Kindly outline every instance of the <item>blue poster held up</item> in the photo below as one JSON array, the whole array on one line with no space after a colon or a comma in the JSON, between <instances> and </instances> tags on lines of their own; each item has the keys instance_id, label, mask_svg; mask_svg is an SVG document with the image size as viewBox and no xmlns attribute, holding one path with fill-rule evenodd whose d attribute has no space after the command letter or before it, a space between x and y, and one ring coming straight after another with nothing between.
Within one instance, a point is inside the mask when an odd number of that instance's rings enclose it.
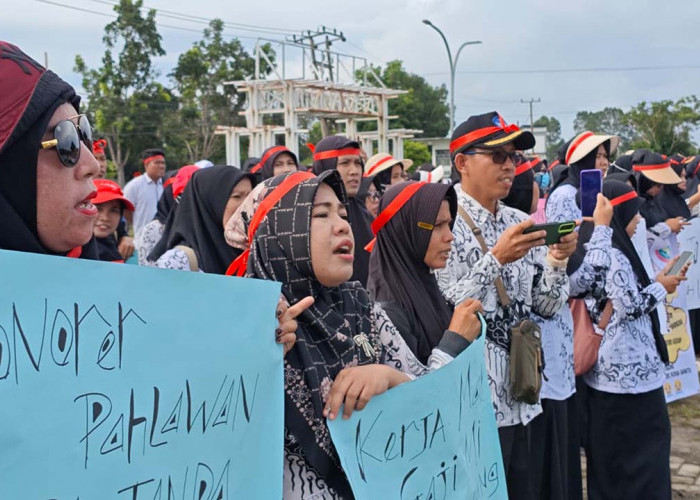
<instances>
[{"instance_id":1,"label":"blue poster held up","mask_svg":"<svg viewBox=\"0 0 700 500\"><path fill-rule=\"evenodd\" d=\"M19 253L0 250L0 269L4 283L0 295L0 499L181 499L282 498L283 430L283 398L282 347L274 343L275 313L280 287L278 283Z\"/></svg>"},{"instance_id":2,"label":"blue poster held up","mask_svg":"<svg viewBox=\"0 0 700 500\"><path fill-rule=\"evenodd\" d=\"M373 398L363 410L354 412L348 421L339 417L329 423L331 436L357 500L381 498L389 500L444 499L507 499L507 490L497 430L484 362L485 327L482 321L482 335L453 361L440 369Z\"/></svg>"}]
</instances>

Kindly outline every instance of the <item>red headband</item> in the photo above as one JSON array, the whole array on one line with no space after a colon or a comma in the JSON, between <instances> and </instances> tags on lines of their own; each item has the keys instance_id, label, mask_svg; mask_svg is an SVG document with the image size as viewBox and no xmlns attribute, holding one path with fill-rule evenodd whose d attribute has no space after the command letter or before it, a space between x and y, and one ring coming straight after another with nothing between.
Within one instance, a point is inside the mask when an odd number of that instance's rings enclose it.
<instances>
[{"instance_id":1,"label":"red headband","mask_svg":"<svg viewBox=\"0 0 700 500\"><path fill-rule=\"evenodd\" d=\"M516 124L507 125L501 120L503 126L499 127L495 126L475 130L455 139L450 142L449 149L451 154L465 145L481 139L497 132L513 133L520 130Z\"/></svg>"},{"instance_id":2,"label":"red headband","mask_svg":"<svg viewBox=\"0 0 700 500\"><path fill-rule=\"evenodd\" d=\"M291 153L291 151L285 146L278 146L270 149L260 160L255 166L250 169L250 173L256 173L262 168L269 158L275 154L283 151Z\"/></svg>"},{"instance_id":3,"label":"red headband","mask_svg":"<svg viewBox=\"0 0 700 500\"><path fill-rule=\"evenodd\" d=\"M700 169L700 161L694 170L693 175L693 176L697 175L697 174Z\"/></svg>"},{"instance_id":4,"label":"red headband","mask_svg":"<svg viewBox=\"0 0 700 500\"><path fill-rule=\"evenodd\" d=\"M314 153L313 158L314 161L318 161L328 159L337 158L341 156L352 155L360 156L360 149L354 148L345 148L343 149L336 149Z\"/></svg>"},{"instance_id":5,"label":"red headband","mask_svg":"<svg viewBox=\"0 0 700 500\"><path fill-rule=\"evenodd\" d=\"M550 171L561 162L557 159L558 160L554 160L549 166L548 171Z\"/></svg>"},{"instance_id":6,"label":"red headband","mask_svg":"<svg viewBox=\"0 0 700 500\"><path fill-rule=\"evenodd\" d=\"M515 176L521 175L523 173L533 168L534 166L533 162L535 162L535 160L530 161L524 162L517 167L516 166L515 172Z\"/></svg>"},{"instance_id":7,"label":"red headband","mask_svg":"<svg viewBox=\"0 0 700 500\"><path fill-rule=\"evenodd\" d=\"M610 202L613 207L638 197L636 191L630 191L630 192L612 199Z\"/></svg>"},{"instance_id":8,"label":"red headband","mask_svg":"<svg viewBox=\"0 0 700 500\"><path fill-rule=\"evenodd\" d=\"M569 147L566 154L565 163L568 165L571 157L576 149L587 139L593 136L595 133L588 131L585 132L572 143Z\"/></svg>"},{"instance_id":9,"label":"red headband","mask_svg":"<svg viewBox=\"0 0 700 500\"><path fill-rule=\"evenodd\" d=\"M383 210L371 224L371 228L375 238L364 247L366 251L371 252L376 241L376 236L379 230L383 228L389 221L412 197L420 188L428 184L428 182L423 181L410 184L399 193L395 199Z\"/></svg>"},{"instance_id":10,"label":"red headband","mask_svg":"<svg viewBox=\"0 0 700 500\"><path fill-rule=\"evenodd\" d=\"M146 158L142 161L144 165L151 161L158 160L160 159L165 160L164 156L160 154L158 154Z\"/></svg>"},{"instance_id":11,"label":"red headband","mask_svg":"<svg viewBox=\"0 0 700 500\"><path fill-rule=\"evenodd\" d=\"M93 141L93 153L94 155L101 154L105 154L104 148L107 146L107 142L104 138L99 140Z\"/></svg>"},{"instance_id":12,"label":"red headband","mask_svg":"<svg viewBox=\"0 0 700 500\"><path fill-rule=\"evenodd\" d=\"M668 162L663 164L645 165L633 165L633 170L635 171L658 170L668 168L670 168L670 162Z\"/></svg>"},{"instance_id":13,"label":"red headband","mask_svg":"<svg viewBox=\"0 0 700 500\"><path fill-rule=\"evenodd\" d=\"M248 248L231 263L225 274L228 276L244 276L246 271L252 243L254 237L260 224L269 212L281 199L285 195L294 187L303 181L314 177L313 173L307 172L299 171L291 174L278 186L271 192L270 192L260 204L254 214L249 225L248 232Z\"/></svg>"},{"instance_id":14,"label":"red headband","mask_svg":"<svg viewBox=\"0 0 700 500\"><path fill-rule=\"evenodd\" d=\"M394 158L390 155L378 161L375 165L374 165L362 176L367 177L368 177L372 175L375 170L382 165L389 161L394 160Z\"/></svg>"}]
</instances>

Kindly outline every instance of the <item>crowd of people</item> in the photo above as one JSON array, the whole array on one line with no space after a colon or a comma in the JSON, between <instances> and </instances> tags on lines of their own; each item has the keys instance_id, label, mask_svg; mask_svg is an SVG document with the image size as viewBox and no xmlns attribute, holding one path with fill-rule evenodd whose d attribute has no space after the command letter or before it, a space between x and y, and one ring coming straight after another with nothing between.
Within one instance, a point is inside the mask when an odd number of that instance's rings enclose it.
<instances>
[{"instance_id":1,"label":"crowd of people","mask_svg":"<svg viewBox=\"0 0 700 500\"><path fill-rule=\"evenodd\" d=\"M0 42L0 245L2 249L113 262L135 259L143 266L277 281L282 284L275 335L285 355L284 499L352 498L353 494L329 435L326 419L342 418L363 409L373 396L441 367L471 346L486 319L485 361L510 499L582 499L581 449L585 450L589 499L671 498L669 420L662 386L668 355L660 324L664 302L686 277L687 265L677 274L668 273L677 256L658 269L649 260L650 249L677 248L676 236L700 210L700 159L636 149L617 156L619 137L584 131L565 144L553 164L524 154L535 146L533 133L508 123L495 111L473 116L455 128L450 144L452 177L443 177L443 168L425 164L411 173L412 161L381 152L368 158L355 139L338 135L323 138L313 148L313 165L304 168L290 149L275 145L240 168L203 162L169 171L164 150L153 148L142 153L144 173L122 187L105 177L105 141L93 141L91 126L72 87L9 43ZM592 217L581 216L580 173L600 170L605 176ZM597 354L585 371L575 368L574 338L586 327L598 336ZM577 229L552 242L536 222L574 222ZM527 332L542 346L529 358L513 340ZM523 392L521 379L529 367L536 389Z\"/></svg>"}]
</instances>

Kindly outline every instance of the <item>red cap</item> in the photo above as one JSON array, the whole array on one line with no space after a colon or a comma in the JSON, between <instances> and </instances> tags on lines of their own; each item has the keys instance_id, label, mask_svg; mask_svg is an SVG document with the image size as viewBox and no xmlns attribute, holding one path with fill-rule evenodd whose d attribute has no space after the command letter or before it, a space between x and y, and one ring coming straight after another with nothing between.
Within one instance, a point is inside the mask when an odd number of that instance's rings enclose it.
<instances>
[{"instance_id":1,"label":"red cap","mask_svg":"<svg viewBox=\"0 0 700 500\"><path fill-rule=\"evenodd\" d=\"M94 183L97 189L97 196L91 200L95 204L99 204L114 200L118 200L122 202L127 210L134 211L134 205L129 200L125 198L121 189L117 183L111 180L103 179L95 179Z\"/></svg>"}]
</instances>

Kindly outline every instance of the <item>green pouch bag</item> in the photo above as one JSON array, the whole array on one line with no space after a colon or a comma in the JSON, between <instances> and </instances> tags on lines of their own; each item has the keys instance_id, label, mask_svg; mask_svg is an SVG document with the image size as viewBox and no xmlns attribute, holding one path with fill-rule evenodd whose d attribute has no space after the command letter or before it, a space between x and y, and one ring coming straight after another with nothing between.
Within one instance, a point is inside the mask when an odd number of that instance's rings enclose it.
<instances>
[{"instance_id":1,"label":"green pouch bag","mask_svg":"<svg viewBox=\"0 0 700 500\"><path fill-rule=\"evenodd\" d=\"M529 319L525 319L511 328L510 353L510 379L511 393L516 400L529 404L535 404L539 402L539 395L542 384L543 364L541 333L539 326Z\"/></svg>"}]
</instances>

